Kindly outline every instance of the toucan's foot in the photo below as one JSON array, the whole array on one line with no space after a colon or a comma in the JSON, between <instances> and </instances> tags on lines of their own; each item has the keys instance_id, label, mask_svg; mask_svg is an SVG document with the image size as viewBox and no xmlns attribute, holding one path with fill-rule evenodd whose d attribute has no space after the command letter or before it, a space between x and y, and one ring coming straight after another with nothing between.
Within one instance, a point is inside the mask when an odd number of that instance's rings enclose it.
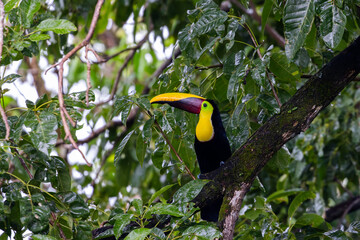
<instances>
[{"instance_id":1,"label":"toucan's foot","mask_svg":"<svg viewBox=\"0 0 360 240\"><path fill-rule=\"evenodd\" d=\"M226 163L223 161L222 161L220 162L220 166L222 166Z\"/></svg>"}]
</instances>

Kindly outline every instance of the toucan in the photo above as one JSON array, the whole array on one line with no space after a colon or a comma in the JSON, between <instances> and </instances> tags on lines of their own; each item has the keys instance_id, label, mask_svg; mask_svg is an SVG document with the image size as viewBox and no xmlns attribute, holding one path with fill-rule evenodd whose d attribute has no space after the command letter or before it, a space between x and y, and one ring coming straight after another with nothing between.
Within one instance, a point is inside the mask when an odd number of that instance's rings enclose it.
<instances>
[{"instance_id":1,"label":"toucan","mask_svg":"<svg viewBox=\"0 0 360 240\"><path fill-rule=\"evenodd\" d=\"M201 174L204 174L212 171L220 167L222 163L226 161L231 155L231 149L221 118L219 110L214 101L193 94L183 93L165 93L154 97L150 101L151 104L157 103L160 104L168 104L173 107L195 114L199 114L199 120L197 126L196 126L194 146ZM201 208L201 218L208 221L218 222L219 211L222 203L222 197L219 197L218 199L207 206Z\"/></svg>"}]
</instances>

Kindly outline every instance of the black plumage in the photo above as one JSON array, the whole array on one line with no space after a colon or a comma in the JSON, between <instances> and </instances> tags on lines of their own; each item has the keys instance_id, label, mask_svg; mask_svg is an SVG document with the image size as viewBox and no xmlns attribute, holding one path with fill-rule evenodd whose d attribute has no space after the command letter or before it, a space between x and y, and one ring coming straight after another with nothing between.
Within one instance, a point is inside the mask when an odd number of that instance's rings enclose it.
<instances>
[{"instance_id":1,"label":"black plumage","mask_svg":"<svg viewBox=\"0 0 360 240\"><path fill-rule=\"evenodd\" d=\"M211 103L214 109L211 118L212 124L215 132L213 137L210 141L204 142L200 142L195 136L195 141L194 145L198 163L200 168L200 172L203 174L213 171L220 167L221 162L225 162L231 155L231 150L230 146L221 118L220 113L217 106L214 101L210 100L206 100ZM222 202L223 196L219 196L215 201L209 202L207 206L201 208L201 218L208 221L217 222Z\"/></svg>"},{"instance_id":2,"label":"black plumage","mask_svg":"<svg viewBox=\"0 0 360 240\"><path fill-rule=\"evenodd\" d=\"M200 142L195 136L195 141L194 145L198 163L199 163L200 171L202 174L210 172L220 167L220 163L226 161L231 155L231 150L229 142L221 119L219 110L215 103L211 100L206 100L212 104L214 110L213 111L211 119L214 130L214 134L213 138L209 141L205 142Z\"/></svg>"}]
</instances>

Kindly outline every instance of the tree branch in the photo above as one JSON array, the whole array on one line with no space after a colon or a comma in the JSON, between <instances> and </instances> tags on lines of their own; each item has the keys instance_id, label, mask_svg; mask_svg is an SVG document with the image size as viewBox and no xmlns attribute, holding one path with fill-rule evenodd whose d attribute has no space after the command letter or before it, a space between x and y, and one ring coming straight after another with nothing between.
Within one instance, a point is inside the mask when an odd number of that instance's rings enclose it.
<instances>
[{"instance_id":1,"label":"tree branch","mask_svg":"<svg viewBox=\"0 0 360 240\"><path fill-rule=\"evenodd\" d=\"M317 115L336 98L341 91L353 80L360 71L360 36L350 46L335 57L301 87L288 102L282 105L280 113L273 116L250 137L245 144L235 151L231 157L221 168L218 175L204 187L200 193L193 201L197 206L201 207L205 205L210 195L215 197L225 193L224 201L220 212L219 223L223 231L224 239L232 239L233 228L235 224L233 214L238 215L240 208L230 204L233 199L240 195L241 191L245 191L244 184L251 185L258 174L275 153L287 142L300 133L306 130ZM241 197L238 197L237 203L241 204Z\"/></svg>"},{"instance_id":2,"label":"tree branch","mask_svg":"<svg viewBox=\"0 0 360 240\"><path fill-rule=\"evenodd\" d=\"M59 105L60 113L65 133L65 139L69 138L69 140L75 149L77 149L82 156L88 166L92 166L87 160L85 156L82 152L78 147L76 143L71 134L69 126L67 122L68 119L75 128L76 124L71 118L65 107L64 99L63 94L63 66L65 62L79 50L84 46L88 45L94 33L95 28L98 20L101 8L105 0L98 0L90 26L89 31L84 40L78 45L65 55L60 62L53 65L47 70L46 70L45 74L50 69L59 66L58 79L58 91Z\"/></svg>"},{"instance_id":3,"label":"tree branch","mask_svg":"<svg viewBox=\"0 0 360 240\"><path fill-rule=\"evenodd\" d=\"M328 209L325 213L325 221L330 222L331 222L339 218L343 217L344 213L349 213L353 211L358 210L360 207L360 196L355 196L346 201L336 205L335 206Z\"/></svg>"}]
</instances>

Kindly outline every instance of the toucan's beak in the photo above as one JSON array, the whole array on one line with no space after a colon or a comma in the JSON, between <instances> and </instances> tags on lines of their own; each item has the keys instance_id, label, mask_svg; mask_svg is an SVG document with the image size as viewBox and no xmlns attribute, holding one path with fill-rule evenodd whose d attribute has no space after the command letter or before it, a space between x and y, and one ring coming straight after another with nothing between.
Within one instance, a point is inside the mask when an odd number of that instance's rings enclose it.
<instances>
[{"instance_id":1,"label":"toucan's beak","mask_svg":"<svg viewBox=\"0 0 360 240\"><path fill-rule=\"evenodd\" d=\"M196 95L184 93L164 93L166 94L161 94L151 99L150 102L151 104L156 103L162 104L166 103L173 107L181 109L191 113L198 114L200 113L201 107L202 102L205 101L205 98Z\"/></svg>"}]
</instances>

